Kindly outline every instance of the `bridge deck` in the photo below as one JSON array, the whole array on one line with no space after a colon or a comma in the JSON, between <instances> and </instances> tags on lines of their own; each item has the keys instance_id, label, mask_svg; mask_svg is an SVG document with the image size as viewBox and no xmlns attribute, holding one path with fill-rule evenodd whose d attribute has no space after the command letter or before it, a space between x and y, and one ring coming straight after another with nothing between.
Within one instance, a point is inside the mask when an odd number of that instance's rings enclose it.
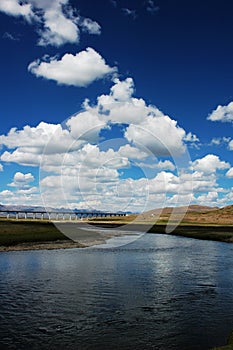
<instances>
[{"instance_id":1,"label":"bridge deck","mask_svg":"<svg viewBox=\"0 0 233 350\"><path fill-rule=\"evenodd\" d=\"M122 213L102 212L86 212L64 211L32 211L12 210L0 210L0 217L8 218L13 218L18 219L22 218L27 219L41 219L41 220L45 219L68 220L77 220L83 218L103 217L107 217L126 216L126 213Z\"/></svg>"}]
</instances>

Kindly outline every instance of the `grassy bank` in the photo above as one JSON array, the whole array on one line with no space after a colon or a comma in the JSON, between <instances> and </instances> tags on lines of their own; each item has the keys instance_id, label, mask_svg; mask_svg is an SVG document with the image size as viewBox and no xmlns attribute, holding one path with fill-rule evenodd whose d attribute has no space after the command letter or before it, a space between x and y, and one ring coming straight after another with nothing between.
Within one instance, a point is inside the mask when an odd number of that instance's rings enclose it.
<instances>
[{"instance_id":1,"label":"grassy bank","mask_svg":"<svg viewBox=\"0 0 233 350\"><path fill-rule=\"evenodd\" d=\"M126 230L139 231L158 234L167 234L186 237L205 240L211 240L225 242L229 243L233 243L233 226L229 225L210 225L206 224L202 225L188 224L181 224L174 229L171 233L167 233L167 224L157 224L135 223L130 223L122 221L114 222L109 220L105 222L103 220L100 222L94 221L90 223L95 226L108 227L121 227L122 231Z\"/></svg>"},{"instance_id":2,"label":"grassy bank","mask_svg":"<svg viewBox=\"0 0 233 350\"><path fill-rule=\"evenodd\" d=\"M181 236L205 240L210 240L226 242L231 243L233 242L233 226L225 226L203 225L184 225L182 224L175 228L171 233L173 235ZM147 232L154 233L166 233L166 225L153 225L153 227Z\"/></svg>"},{"instance_id":3,"label":"grassy bank","mask_svg":"<svg viewBox=\"0 0 233 350\"><path fill-rule=\"evenodd\" d=\"M53 224L49 222L35 221L27 221L5 220L0 220L0 246L11 246L23 243L38 242L51 242L68 240L68 238L61 233Z\"/></svg>"},{"instance_id":4,"label":"grassy bank","mask_svg":"<svg viewBox=\"0 0 233 350\"><path fill-rule=\"evenodd\" d=\"M110 238L109 235L103 235L95 231L85 230L87 227L84 222L77 222L63 221L57 222L55 226L52 222L39 220L14 220L0 219L0 251L18 250L41 249L75 248L91 246L97 244L104 243L106 239ZM61 232L67 232L68 237Z\"/></svg>"}]
</instances>

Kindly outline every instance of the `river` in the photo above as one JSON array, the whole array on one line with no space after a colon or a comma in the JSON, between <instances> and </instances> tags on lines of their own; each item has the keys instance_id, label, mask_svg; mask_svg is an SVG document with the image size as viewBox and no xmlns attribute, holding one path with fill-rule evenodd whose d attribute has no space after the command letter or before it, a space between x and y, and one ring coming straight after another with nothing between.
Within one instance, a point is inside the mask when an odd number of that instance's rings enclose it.
<instances>
[{"instance_id":1,"label":"river","mask_svg":"<svg viewBox=\"0 0 233 350\"><path fill-rule=\"evenodd\" d=\"M227 336L233 328L233 245L219 242L205 241L166 235L147 234L130 243L119 246L105 246L82 249L75 249L44 251L5 252L0 254L0 349L41 349L114 350L118 349L141 350L151 349L168 350L206 350L214 346L225 344Z\"/></svg>"}]
</instances>

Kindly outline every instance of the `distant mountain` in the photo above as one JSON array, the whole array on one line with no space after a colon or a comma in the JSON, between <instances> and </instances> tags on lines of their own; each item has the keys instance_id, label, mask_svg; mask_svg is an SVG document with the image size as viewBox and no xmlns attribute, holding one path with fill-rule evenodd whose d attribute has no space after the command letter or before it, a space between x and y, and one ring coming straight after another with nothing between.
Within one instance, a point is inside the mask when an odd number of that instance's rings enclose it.
<instances>
[{"instance_id":1,"label":"distant mountain","mask_svg":"<svg viewBox=\"0 0 233 350\"><path fill-rule=\"evenodd\" d=\"M16 211L35 212L53 212L51 211L61 212L66 213L64 212L70 213L71 211L74 213L96 213L107 212L93 209L78 209L76 208L72 210L73 209L63 208L53 208L51 207L47 208L40 206L34 206L14 205L1 205L0 203L0 211ZM119 214L124 212L119 211ZM127 214L130 214L130 212L127 212Z\"/></svg>"},{"instance_id":2,"label":"distant mountain","mask_svg":"<svg viewBox=\"0 0 233 350\"><path fill-rule=\"evenodd\" d=\"M0 212L1 210L3 211L7 210L12 211L24 211L37 212L35 211L41 212L46 211L44 207L40 206L33 206L17 205L1 205L0 203Z\"/></svg>"}]
</instances>

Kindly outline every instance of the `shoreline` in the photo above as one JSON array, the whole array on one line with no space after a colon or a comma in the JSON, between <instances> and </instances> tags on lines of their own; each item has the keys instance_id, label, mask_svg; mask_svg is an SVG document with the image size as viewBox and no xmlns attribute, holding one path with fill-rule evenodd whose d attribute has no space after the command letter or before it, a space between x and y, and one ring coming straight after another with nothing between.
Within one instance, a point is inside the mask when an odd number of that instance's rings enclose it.
<instances>
[{"instance_id":1,"label":"shoreline","mask_svg":"<svg viewBox=\"0 0 233 350\"><path fill-rule=\"evenodd\" d=\"M17 220L0 220L0 252L18 251L39 250L69 249L76 248L85 248L104 243L109 239L118 236L124 236L132 234L136 231L154 234L162 234L186 237L196 239L218 241L228 243L233 243L233 225L215 225L207 224L201 225L184 223L174 228L172 232L167 232L167 224L160 224L138 223L106 221L89 221L80 223L74 222L61 222L55 225L51 222L45 221ZM98 232L98 229L115 229L117 232L102 231ZM66 233L67 228L70 233L66 236L62 231Z\"/></svg>"},{"instance_id":2,"label":"shoreline","mask_svg":"<svg viewBox=\"0 0 233 350\"><path fill-rule=\"evenodd\" d=\"M28 242L20 243L16 245L8 246L0 246L0 252L23 251L38 250L49 250L64 249L79 248L83 248L87 247L79 243L77 243L70 241L61 240L56 242L52 241L38 242Z\"/></svg>"},{"instance_id":3,"label":"shoreline","mask_svg":"<svg viewBox=\"0 0 233 350\"><path fill-rule=\"evenodd\" d=\"M100 223L90 223L90 224L98 227L107 228L118 228L124 232L124 225L126 228L126 230L138 231L142 231L147 233L156 234L164 234L168 235L179 236L196 239L205 240L218 241L228 243L233 243L233 225L200 224L190 224L183 223L174 228L171 232L167 232L167 229L172 227L171 225L167 227L167 224L154 224L138 223L128 224L110 223L98 222Z\"/></svg>"}]
</instances>

